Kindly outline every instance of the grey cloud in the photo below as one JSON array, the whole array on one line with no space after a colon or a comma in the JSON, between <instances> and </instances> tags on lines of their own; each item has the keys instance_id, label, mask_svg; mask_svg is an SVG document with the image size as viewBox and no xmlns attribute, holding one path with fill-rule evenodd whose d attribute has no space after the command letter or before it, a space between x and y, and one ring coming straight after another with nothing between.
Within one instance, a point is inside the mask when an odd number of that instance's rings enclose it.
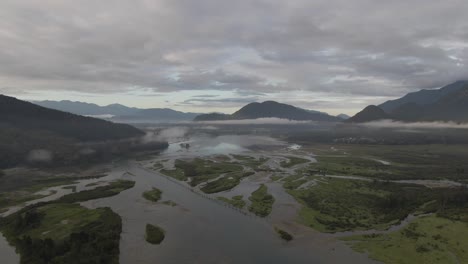
<instances>
[{"instance_id":1,"label":"grey cloud","mask_svg":"<svg viewBox=\"0 0 468 264\"><path fill-rule=\"evenodd\" d=\"M339 94L344 98L351 94L355 96L396 96L422 88L435 88L459 79L468 79L466 68L468 57L468 21L466 17L468 2L464 0L431 1L415 0L380 1L370 0L328 0L308 1L304 0L282 1L248 0L233 1L215 0L148 0L57 1L47 0L39 1L3 0L0 6L0 80L11 91L59 90L89 92L128 92L134 89L143 89L155 92L169 92L185 90L214 90L233 91L240 96L259 96L288 91L304 91ZM337 107L337 102L329 102L329 107ZM190 101L184 103L203 103Z\"/></svg>"}]
</instances>

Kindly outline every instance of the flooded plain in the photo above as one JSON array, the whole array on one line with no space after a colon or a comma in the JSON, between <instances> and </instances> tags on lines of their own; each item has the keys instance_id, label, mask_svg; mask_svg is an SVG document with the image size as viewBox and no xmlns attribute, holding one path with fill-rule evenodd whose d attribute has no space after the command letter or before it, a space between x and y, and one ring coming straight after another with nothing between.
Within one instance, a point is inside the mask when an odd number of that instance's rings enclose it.
<instances>
[{"instance_id":1,"label":"flooded plain","mask_svg":"<svg viewBox=\"0 0 468 264\"><path fill-rule=\"evenodd\" d=\"M238 154L264 160L263 166L285 177L315 160L313 154L301 150L301 146L262 136L228 135L218 136L199 135L189 138L180 138L172 142L167 150L146 160L115 163L107 176L101 178L81 180L65 186L52 187L42 191L50 195L10 209L2 214L7 215L15 212L26 205L56 199L71 192L70 186L74 186L77 192L103 185L118 178L135 181L135 186L115 196L80 203L87 208L109 207L122 217L123 227L120 245L120 263L307 263L376 263L365 255L354 251L333 235L320 233L302 225L297 222L297 214L301 206L294 198L287 193L281 184L271 179L272 173L267 171L261 171L243 179L240 184L230 190L212 194L204 194L197 188L192 188L186 183L170 178L151 168L151 164L161 162L166 167L172 168L176 159L191 159L197 157L209 158L223 156L235 160ZM247 197L261 185L265 184L275 199L271 214L265 218L258 217L244 209L236 209L217 200L219 196L229 197L240 195ZM163 228L167 234L161 245L153 245L145 242L145 224L154 224ZM0 238L0 253L7 263L19 263L19 257L1 236ZM162 190L162 200L156 203L148 201L142 197L142 193L155 187ZM307 161L286 169L279 164L284 161L288 161L286 157L297 157ZM282 241L275 231L275 227L279 227L294 235L294 240L290 242Z\"/></svg>"}]
</instances>

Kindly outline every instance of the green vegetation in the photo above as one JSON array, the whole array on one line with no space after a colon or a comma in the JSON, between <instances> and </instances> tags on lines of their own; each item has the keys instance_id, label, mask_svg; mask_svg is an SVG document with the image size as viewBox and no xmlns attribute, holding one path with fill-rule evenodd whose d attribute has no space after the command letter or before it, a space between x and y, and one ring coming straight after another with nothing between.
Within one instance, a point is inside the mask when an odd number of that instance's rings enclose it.
<instances>
[{"instance_id":1,"label":"green vegetation","mask_svg":"<svg viewBox=\"0 0 468 264\"><path fill-rule=\"evenodd\" d=\"M283 240L288 241L289 241L293 240L293 236L287 232L283 230L276 227L275 226L275 230Z\"/></svg>"},{"instance_id":2,"label":"green vegetation","mask_svg":"<svg viewBox=\"0 0 468 264\"><path fill-rule=\"evenodd\" d=\"M242 166L233 163L227 162L216 162L209 160L197 158L190 161L186 161L178 160L175 161L175 170L161 170L161 173L165 174L176 179L185 181L187 178L191 178L190 184L193 186L196 186L201 183L209 180L215 178L224 173L235 172L239 172L243 170Z\"/></svg>"},{"instance_id":3,"label":"green vegetation","mask_svg":"<svg viewBox=\"0 0 468 264\"><path fill-rule=\"evenodd\" d=\"M23 204L23 203L34 200L49 196L49 194L35 194L28 191L24 191L18 190L20 191L16 191L4 193L0 193L0 209L4 209L5 210L9 207Z\"/></svg>"},{"instance_id":4,"label":"green vegetation","mask_svg":"<svg viewBox=\"0 0 468 264\"><path fill-rule=\"evenodd\" d=\"M392 145L323 145L315 146L311 149L317 156L318 163L310 164L310 170L317 172L322 172L333 175L353 175L392 180L423 179L441 179L464 180L468 180L468 164L465 162L468 158L467 145L400 145L396 146ZM377 160L379 159L390 163L386 165Z\"/></svg>"},{"instance_id":5,"label":"green vegetation","mask_svg":"<svg viewBox=\"0 0 468 264\"><path fill-rule=\"evenodd\" d=\"M179 168L176 168L172 170L168 170L164 169L160 170L161 173L165 175L169 176L176 179L180 181L186 181L187 179L187 178L184 173L184 170Z\"/></svg>"},{"instance_id":6,"label":"green vegetation","mask_svg":"<svg viewBox=\"0 0 468 264\"><path fill-rule=\"evenodd\" d=\"M200 189L204 192L209 194L229 190L237 186L240 182L242 178L247 177L253 174L253 172L236 172L232 173L229 173L222 177L213 181L209 182L204 186Z\"/></svg>"},{"instance_id":7,"label":"green vegetation","mask_svg":"<svg viewBox=\"0 0 468 264\"><path fill-rule=\"evenodd\" d=\"M82 263L118 263L120 234L121 230L121 218L108 208L100 208L93 211L74 203L116 195L122 191L134 186L134 181L119 180L111 183L107 186L98 187L94 189L66 195L57 200L30 205L15 213L0 220L0 229L10 243L15 246L21 257L21 263L77 263L77 259Z\"/></svg>"},{"instance_id":8,"label":"green vegetation","mask_svg":"<svg viewBox=\"0 0 468 264\"><path fill-rule=\"evenodd\" d=\"M300 218L303 223L317 230L324 232L333 232L349 230L384 229L399 222L411 214L433 212L450 217L454 220L464 219L464 209L468 204L468 192L466 188L446 188L430 189L420 185L390 183L388 182L351 180L331 178L319 178L317 184L302 190L288 190L288 192L304 205L300 213Z\"/></svg>"},{"instance_id":9,"label":"green vegetation","mask_svg":"<svg viewBox=\"0 0 468 264\"><path fill-rule=\"evenodd\" d=\"M161 199L162 191L158 189L153 187L153 189L149 191L145 191L142 196L146 199L150 201L156 202L160 200Z\"/></svg>"},{"instance_id":10,"label":"green vegetation","mask_svg":"<svg viewBox=\"0 0 468 264\"><path fill-rule=\"evenodd\" d=\"M118 263L120 234L122 225L120 217L108 208L99 208L92 211L77 204L47 203L27 207L20 211L0 220L0 229L11 244L15 246L21 257L21 263L79 263L100 263Z\"/></svg>"},{"instance_id":11,"label":"green vegetation","mask_svg":"<svg viewBox=\"0 0 468 264\"><path fill-rule=\"evenodd\" d=\"M296 189L300 186L307 182L309 177L305 177L302 173L297 173L297 174L289 176L283 179L283 187L286 189L292 190Z\"/></svg>"},{"instance_id":12,"label":"green vegetation","mask_svg":"<svg viewBox=\"0 0 468 264\"><path fill-rule=\"evenodd\" d=\"M159 244L164 240L165 236L165 231L161 228L157 226L149 224L147 224L146 227L146 233L145 238L148 243L155 244Z\"/></svg>"},{"instance_id":13,"label":"green vegetation","mask_svg":"<svg viewBox=\"0 0 468 264\"><path fill-rule=\"evenodd\" d=\"M272 195L268 193L268 188L263 183L257 190L253 192L249 198L250 202L251 200L251 205L249 206L249 210L259 216L264 217L268 216L271 212L272 208L272 206L275 200L273 196Z\"/></svg>"},{"instance_id":14,"label":"green vegetation","mask_svg":"<svg viewBox=\"0 0 468 264\"><path fill-rule=\"evenodd\" d=\"M431 200L429 194L430 190L424 187L409 185L400 185L387 183L327 178L305 190L289 190L288 192L305 205L300 212L300 218L307 225L317 230L324 232L331 232L360 229L383 229L388 227L393 224L397 223L419 207Z\"/></svg>"},{"instance_id":15,"label":"green vegetation","mask_svg":"<svg viewBox=\"0 0 468 264\"><path fill-rule=\"evenodd\" d=\"M22 205L26 202L46 197L51 195L55 193L55 191L45 194L37 194L37 192L42 191L48 188L53 187L70 184L75 184L78 180L93 179L106 176L107 175L97 175L82 177L58 177L34 178L34 174L29 178L18 188L12 191L0 192L0 210L4 210L9 207L14 206ZM76 186L64 186L63 189L71 189L74 193L76 190ZM5 183L6 186L10 183ZM7 190L11 188L6 187ZM16 176L15 174L10 177Z\"/></svg>"},{"instance_id":16,"label":"green vegetation","mask_svg":"<svg viewBox=\"0 0 468 264\"><path fill-rule=\"evenodd\" d=\"M69 194L62 197L57 202L68 203L81 202L95 199L108 197L116 195L123 191L127 189L133 188L135 182L126 180L118 180L113 182L105 186L101 186L91 190L87 190L76 193Z\"/></svg>"},{"instance_id":17,"label":"green vegetation","mask_svg":"<svg viewBox=\"0 0 468 264\"><path fill-rule=\"evenodd\" d=\"M247 203L243 200L243 196L241 195L237 195L239 196L233 196L232 199L231 199L224 197L217 197L217 199L227 203L235 207L242 209L246 204Z\"/></svg>"},{"instance_id":18,"label":"green vegetation","mask_svg":"<svg viewBox=\"0 0 468 264\"><path fill-rule=\"evenodd\" d=\"M468 222L455 221L435 216L429 216L416 219L407 227L399 231L387 234L376 234L350 237L343 239L348 241L354 249L360 252L368 252L370 257L376 260L386 263L399 263L403 264L422 263L434 264L437 263L468 263L468 226Z\"/></svg>"},{"instance_id":19,"label":"green vegetation","mask_svg":"<svg viewBox=\"0 0 468 264\"><path fill-rule=\"evenodd\" d=\"M301 164L309 162L309 160L292 156L288 156L288 161L283 161L279 164L283 167L286 168L290 168L295 166Z\"/></svg>"},{"instance_id":20,"label":"green vegetation","mask_svg":"<svg viewBox=\"0 0 468 264\"><path fill-rule=\"evenodd\" d=\"M168 201L163 201L162 204L163 204L174 207L174 206L178 206L176 205L178 204L170 200L166 200Z\"/></svg>"}]
</instances>

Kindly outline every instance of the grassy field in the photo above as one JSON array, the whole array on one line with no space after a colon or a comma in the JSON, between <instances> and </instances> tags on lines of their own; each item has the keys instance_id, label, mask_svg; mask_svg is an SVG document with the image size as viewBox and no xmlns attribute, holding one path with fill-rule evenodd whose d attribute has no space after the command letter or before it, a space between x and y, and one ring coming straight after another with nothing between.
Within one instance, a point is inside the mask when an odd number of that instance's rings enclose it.
<instances>
[{"instance_id":1,"label":"grassy field","mask_svg":"<svg viewBox=\"0 0 468 264\"><path fill-rule=\"evenodd\" d=\"M223 161L217 162L212 161L204 159L197 158L190 161L176 160L175 163L175 170L161 170L161 174L162 173L175 178L184 181L188 179L186 178L191 178L190 184L193 186L196 186L201 183L209 180L215 178L224 173L234 172L238 172L243 171L243 167L237 164L232 163Z\"/></svg>"},{"instance_id":2,"label":"grassy field","mask_svg":"<svg viewBox=\"0 0 468 264\"><path fill-rule=\"evenodd\" d=\"M360 252L367 252L371 258L387 263L409 264L418 263L436 264L463 263L468 263L468 223L459 221L454 221L435 216L426 216L415 220L407 227L399 231L388 234L370 235L349 237L344 239L350 243L354 249Z\"/></svg>"},{"instance_id":3,"label":"grassy field","mask_svg":"<svg viewBox=\"0 0 468 264\"><path fill-rule=\"evenodd\" d=\"M165 231L161 228L157 226L149 224L147 224L146 227L146 233L145 238L148 243L155 244L159 244L164 240L165 236Z\"/></svg>"},{"instance_id":4,"label":"grassy field","mask_svg":"<svg viewBox=\"0 0 468 264\"><path fill-rule=\"evenodd\" d=\"M246 204L247 203L243 200L243 196L241 195L237 195L239 196L234 196L230 199L225 197L218 197L216 198L231 205L238 208L242 209Z\"/></svg>"},{"instance_id":5,"label":"grassy field","mask_svg":"<svg viewBox=\"0 0 468 264\"><path fill-rule=\"evenodd\" d=\"M146 191L141 195L145 198L145 199L150 201L155 202L159 201L161 199L162 191L157 188L154 188L153 186L152 190Z\"/></svg>"},{"instance_id":6,"label":"grassy field","mask_svg":"<svg viewBox=\"0 0 468 264\"><path fill-rule=\"evenodd\" d=\"M309 162L309 160L292 156L287 156L288 161L283 161L279 164L284 168L290 168L295 166L301 164L308 162Z\"/></svg>"},{"instance_id":7,"label":"grassy field","mask_svg":"<svg viewBox=\"0 0 468 264\"><path fill-rule=\"evenodd\" d=\"M272 206L275 200L273 196L272 195L268 193L268 187L262 184L257 190L253 192L249 198L250 202L251 200L251 205L249 206L249 210L259 216L264 217L268 216L271 212L272 208Z\"/></svg>"},{"instance_id":8,"label":"grassy field","mask_svg":"<svg viewBox=\"0 0 468 264\"><path fill-rule=\"evenodd\" d=\"M448 179L466 181L468 180L468 153L466 145L353 145L333 145L321 145L311 146L307 148L316 154L318 163L310 165L310 169L314 171L322 171L328 174L341 175L353 175L386 179L400 180L407 179Z\"/></svg>"}]
</instances>

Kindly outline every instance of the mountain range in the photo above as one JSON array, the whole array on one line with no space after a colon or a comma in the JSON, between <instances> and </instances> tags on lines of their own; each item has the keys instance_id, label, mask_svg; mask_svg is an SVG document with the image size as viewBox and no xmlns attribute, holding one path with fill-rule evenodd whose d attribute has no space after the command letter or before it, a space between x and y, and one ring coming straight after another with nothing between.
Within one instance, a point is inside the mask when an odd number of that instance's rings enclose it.
<instances>
[{"instance_id":1,"label":"mountain range","mask_svg":"<svg viewBox=\"0 0 468 264\"><path fill-rule=\"evenodd\" d=\"M104 120L77 115L43 107L11 97L0 95L0 168L15 166L27 160L30 152L37 150L41 156L56 156L55 161L60 160L60 164L65 165L80 159L83 153L81 151L97 153L95 149L91 151L84 146L97 145L104 145L108 142L113 142L110 147L101 147L106 151L100 151L101 157L108 156L109 152L119 149L123 149L122 144L127 139L143 136L144 132L132 126L125 124L117 124ZM98 160L97 156L92 159Z\"/></svg>"},{"instance_id":2,"label":"mountain range","mask_svg":"<svg viewBox=\"0 0 468 264\"><path fill-rule=\"evenodd\" d=\"M347 122L358 123L366 122L385 119L391 119L399 121L411 122L426 121L443 121L468 122L468 81L458 81L451 84L435 90L423 90L408 94L399 99L388 101L378 106L369 106L354 116L347 120Z\"/></svg>"},{"instance_id":3,"label":"mountain range","mask_svg":"<svg viewBox=\"0 0 468 264\"><path fill-rule=\"evenodd\" d=\"M324 121L337 122L342 120L342 118L329 115L325 113L312 110L308 110L292 106L293 105L284 104L273 101L266 101L261 103L255 102L247 105L230 115L217 113L205 114L197 116L193 121L204 121L227 120L240 120L247 119L270 118L279 118L293 120L301 120Z\"/></svg>"},{"instance_id":4,"label":"mountain range","mask_svg":"<svg viewBox=\"0 0 468 264\"><path fill-rule=\"evenodd\" d=\"M200 113L186 113L166 108L156 108L144 109L132 107L128 107L120 104L113 104L105 106L101 106L94 104L64 100L65 101L34 101L32 103L45 107L75 114L105 118L113 121L133 123L134 122L141 122L145 121L156 122L187 121L193 120Z\"/></svg>"}]
</instances>

